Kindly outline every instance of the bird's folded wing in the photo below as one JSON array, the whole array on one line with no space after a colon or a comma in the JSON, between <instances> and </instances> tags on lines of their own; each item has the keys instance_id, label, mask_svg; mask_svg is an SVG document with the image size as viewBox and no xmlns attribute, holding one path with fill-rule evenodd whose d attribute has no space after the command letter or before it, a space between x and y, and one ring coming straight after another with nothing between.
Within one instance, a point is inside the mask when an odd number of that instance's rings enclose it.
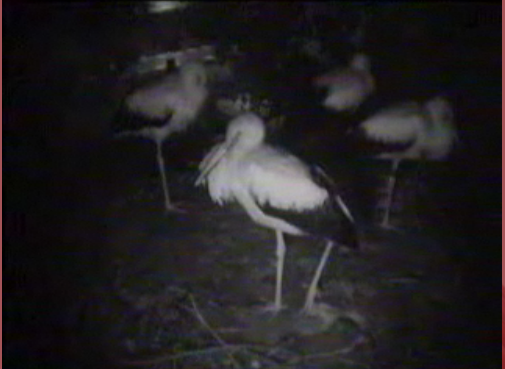
<instances>
[{"instance_id":1,"label":"bird's folded wing","mask_svg":"<svg viewBox=\"0 0 505 369\"><path fill-rule=\"evenodd\" d=\"M181 103L181 97L184 91L181 79L178 75L171 75L162 80L139 89L126 98L127 107L133 111L141 113L153 118L162 118L175 106L179 106Z\"/></svg>"},{"instance_id":2,"label":"bird's folded wing","mask_svg":"<svg viewBox=\"0 0 505 369\"><path fill-rule=\"evenodd\" d=\"M261 205L267 204L282 209L295 209L300 210L313 208L323 204L328 197L327 191L313 182L308 167L294 156L269 148L263 147L262 151L257 151L249 154L248 158L241 163L241 177L250 191Z\"/></svg>"},{"instance_id":3,"label":"bird's folded wing","mask_svg":"<svg viewBox=\"0 0 505 369\"><path fill-rule=\"evenodd\" d=\"M169 107L174 105L167 100L173 100L175 98L171 92L160 87L156 87L151 89L138 91L128 97L126 102L128 109L134 112L142 114L150 118L160 119L164 118L171 109Z\"/></svg>"},{"instance_id":4,"label":"bird's folded wing","mask_svg":"<svg viewBox=\"0 0 505 369\"><path fill-rule=\"evenodd\" d=\"M409 115L397 114L381 114L370 118L361 124L361 127L365 132L367 136L374 140L381 141L387 143L399 143L411 141L415 139L422 124L422 117L413 114Z\"/></svg>"}]
</instances>

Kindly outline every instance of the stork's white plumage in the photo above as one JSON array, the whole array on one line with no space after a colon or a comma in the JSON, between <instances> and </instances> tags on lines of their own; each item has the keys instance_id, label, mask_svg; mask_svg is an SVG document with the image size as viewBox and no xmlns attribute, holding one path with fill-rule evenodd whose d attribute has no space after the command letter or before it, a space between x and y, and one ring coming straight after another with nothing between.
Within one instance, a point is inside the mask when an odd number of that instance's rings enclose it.
<instances>
[{"instance_id":1,"label":"stork's white plumage","mask_svg":"<svg viewBox=\"0 0 505 369\"><path fill-rule=\"evenodd\" d=\"M327 108L339 112L357 109L375 90L375 80L371 72L370 61L367 55L359 53L353 56L347 68L339 68L316 78L314 81L314 86L328 88L328 94L322 105Z\"/></svg>"},{"instance_id":2,"label":"stork's white plumage","mask_svg":"<svg viewBox=\"0 0 505 369\"><path fill-rule=\"evenodd\" d=\"M361 123L359 127L364 134L372 140L388 144L405 144L409 146L403 151L388 152L382 153L377 157L394 161L388 185L386 209L382 225L389 228L390 210L394 194L394 189L396 181L396 174L401 161L405 159L418 160L431 160L436 161L445 160L451 152L458 137L454 122L454 115L451 105L445 98L437 96L422 104L415 102L407 102L383 110Z\"/></svg>"},{"instance_id":3,"label":"stork's white plumage","mask_svg":"<svg viewBox=\"0 0 505 369\"><path fill-rule=\"evenodd\" d=\"M165 167L162 151L162 146L165 140L173 133L186 130L190 124L194 122L201 110L208 96L207 81L207 74L204 66L199 63L190 63L182 66L179 71L149 86L137 90L126 97L121 111L122 119L126 119L133 124L140 125L139 129L123 132L117 136L140 136L150 139L156 144L157 158L165 199L165 206L167 211L178 210L171 202L167 185Z\"/></svg>"},{"instance_id":4,"label":"stork's white plumage","mask_svg":"<svg viewBox=\"0 0 505 369\"><path fill-rule=\"evenodd\" d=\"M354 221L349 210L334 190L321 170L309 167L297 158L286 152L265 144L265 125L261 118L253 113L244 113L231 121L228 127L225 142L218 144L209 152L200 165L201 173L195 185L206 184L212 199L219 204L236 201L242 206L254 222L265 227L275 230L277 241L277 279L275 299L273 310L278 312L282 307L282 280L285 252L284 233L295 235L311 235L325 239L327 245L308 291L304 310L309 313L313 312L317 285L331 250L337 242L350 247L357 247L357 239ZM279 217L265 214L266 209L272 213L282 213Z\"/></svg>"},{"instance_id":5,"label":"stork's white plumage","mask_svg":"<svg viewBox=\"0 0 505 369\"><path fill-rule=\"evenodd\" d=\"M153 14L158 14L162 13L171 12L175 10L183 9L191 3L186 1L185 2L177 1L148 1L146 5L147 5L147 9L148 13Z\"/></svg>"}]
</instances>

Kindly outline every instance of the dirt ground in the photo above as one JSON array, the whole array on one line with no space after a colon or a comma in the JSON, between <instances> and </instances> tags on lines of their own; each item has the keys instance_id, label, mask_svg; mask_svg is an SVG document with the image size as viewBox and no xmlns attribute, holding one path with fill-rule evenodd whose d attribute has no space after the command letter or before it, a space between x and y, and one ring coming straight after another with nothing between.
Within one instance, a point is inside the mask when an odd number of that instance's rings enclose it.
<instances>
[{"instance_id":1,"label":"dirt ground","mask_svg":"<svg viewBox=\"0 0 505 369\"><path fill-rule=\"evenodd\" d=\"M83 367L103 359L118 367L195 368L361 368L409 368L432 367L457 368L494 368L497 363L492 356L480 356L473 346L474 338L468 325L473 313L465 289L467 258L455 256L467 247L461 237L448 235L428 225L406 228L399 232L385 231L368 223L360 226L361 250L353 254L334 253L323 277L319 300L336 308L337 320L322 323L300 315L304 294L324 246L315 240L289 237L284 295L288 309L275 318L259 311L259 307L272 300L275 280L275 238L273 232L253 224L239 207L233 206L222 207L212 204L205 192L193 189L194 171L172 171L170 184L174 199L181 200L188 210L187 214L164 214L161 190L149 145L125 143L107 148L109 159L79 164L79 176L59 174L52 177L62 185L53 188L51 208L29 212L25 224L38 247L29 253L37 262L19 258L23 265L6 264L7 273L13 269L39 291L36 296L11 296L16 312L21 300L35 298L42 310L36 311L35 326L28 324L25 330L34 333L27 342L12 331L6 330L7 358L29 346L41 356L61 355L57 360L78 360ZM62 208L68 202L63 193L66 189L73 193L78 187L88 196L75 205L78 211ZM60 214L54 213L56 199L61 203Z\"/></svg>"},{"instance_id":2,"label":"dirt ground","mask_svg":"<svg viewBox=\"0 0 505 369\"><path fill-rule=\"evenodd\" d=\"M116 141L107 136L107 125L118 103L111 97L114 86L109 80L81 82L70 97L60 77L46 77L45 61L35 67L22 58L31 69L32 80L13 82L4 125L4 361L5 368L117 368L332 368L468 368L499 368L499 305L493 305L492 277L497 277L494 261L499 249L497 201L494 195L499 165L485 159L494 154L494 137L499 116L494 102L483 93L457 95L466 146L460 162L447 166L406 164L400 174L398 206L394 219L400 231L381 230L373 213L379 200L372 193L382 187L389 164L357 160L343 169L330 135L314 127L297 148L316 162L323 163L333 177L340 178L349 201L357 210L361 249L352 253L334 252L324 273L318 297L326 321L301 315L305 292L325 245L313 239L288 237L284 292L287 309L275 317L261 312L260 307L273 300L275 280L275 234L255 224L235 205L220 207L212 203L206 191L192 186L197 175L195 163L209 147L205 138L192 145L198 131L165 146L172 197L189 211L185 214L164 214L153 144L139 140ZM13 52L8 67L20 67L20 53ZM484 64L492 52L487 50L472 66ZM475 83L470 76L458 86L462 91ZM420 179L422 188L412 186L413 179ZM487 73L480 81L488 89ZM48 95L34 93L42 86ZM467 63L459 71L466 76ZM406 83L394 81L407 90ZM71 139L81 133L83 140Z\"/></svg>"}]
</instances>

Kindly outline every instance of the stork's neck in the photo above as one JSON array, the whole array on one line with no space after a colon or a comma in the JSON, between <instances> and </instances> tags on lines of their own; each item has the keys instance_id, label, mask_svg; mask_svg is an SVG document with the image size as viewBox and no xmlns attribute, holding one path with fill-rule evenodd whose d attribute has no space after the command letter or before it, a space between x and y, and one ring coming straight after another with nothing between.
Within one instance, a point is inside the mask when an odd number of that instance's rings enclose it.
<instances>
[{"instance_id":1,"label":"stork's neck","mask_svg":"<svg viewBox=\"0 0 505 369\"><path fill-rule=\"evenodd\" d=\"M243 142L239 142L232 150L230 156L233 160L237 160L237 161L242 159L246 156L248 155L258 147L258 145L253 145L250 143Z\"/></svg>"}]
</instances>

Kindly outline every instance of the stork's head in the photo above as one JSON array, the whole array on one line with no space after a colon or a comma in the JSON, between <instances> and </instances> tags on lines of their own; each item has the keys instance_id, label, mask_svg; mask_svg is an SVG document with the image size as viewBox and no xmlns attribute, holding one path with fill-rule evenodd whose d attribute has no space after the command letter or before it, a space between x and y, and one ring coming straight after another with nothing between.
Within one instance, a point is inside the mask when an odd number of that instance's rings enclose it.
<instances>
[{"instance_id":1,"label":"stork's head","mask_svg":"<svg viewBox=\"0 0 505 369\"><path fill-rule=\"evenodd\" d=\"M450 103L444 96L438 96L431 99L425 103L425 108L428 113L432 119L434 123L439 124L448 125L452 125L454 118L454 113Z\"/></svg>"},{"instance_id":2,"label":"stork's head","mask_svg":"<svg viewBox=\"0 0 505 369\"><path fill-rule=\"evenodd\" d=\"M236 117L229 123L226 136L226 142L230 150L236 147L243 149L253 148L261 144L265 138L265 125L262 119L254 113L247 112Z\"/></svg>"},{"instance_id":3,"label":"stork's head","mask_svg":"<svg viewBox=\"0 0 505 369\"><path fill-rule=\"evenodd\" d=\"M196 182L197 186L203 183L209 174L220 162L226 158L235 158L245 153L261 144L265 137L265 126L260 117L253 113L248 112L240 115L233 119L229 124L227 129L225 142L216 146L211 152L200 169L201 173Z\"/></svg>"},{"instance_id":4,"label":"stork's head","mask_svg":"<svg viewBox=\"0 0 505 369\"><path fill-rule=\"evenodd\" d=\"M362 53L358 53L353 56L353 57L350 62L350 67L355 70L367 72L371 72L371 65L369 57L366 54Z\"/></svg>"},{"instance_id":5,"label":"stork's head","mask_svg":"<svg viewBox=\"0 0 505 369\"><path fill-rule=\"evenodd\" d=\"M182 66L180 71L184 85L187 87L204 87L207 83L208 78L207 77L207 72L204 65L200 63L189 63Z\"/></svg>"}]
</instances>

